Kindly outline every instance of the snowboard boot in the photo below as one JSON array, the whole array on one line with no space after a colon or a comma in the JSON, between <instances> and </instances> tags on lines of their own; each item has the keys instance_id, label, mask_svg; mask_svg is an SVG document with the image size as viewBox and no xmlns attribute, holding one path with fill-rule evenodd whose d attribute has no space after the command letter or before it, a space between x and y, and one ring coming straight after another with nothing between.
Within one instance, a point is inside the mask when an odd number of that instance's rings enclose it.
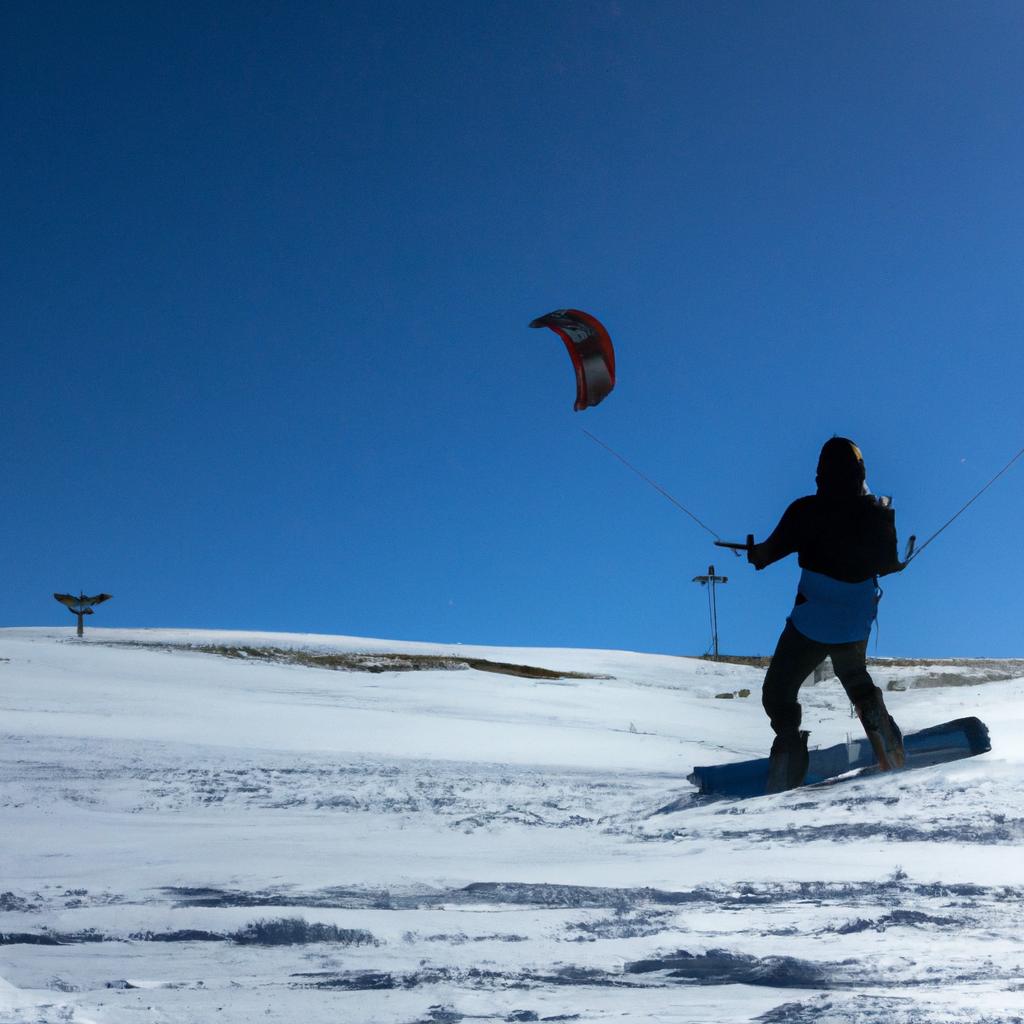
<instances>
[{"instance_id":1,"label":"snowboard boot","mask_svg":"<svg viewBox=\"0 0 1024 1024\"><path fill-rule=\"evenodd\" d=\"M807 747L809 731L801 731L776 736L770 752L766 790L768 794L781 792L801 786L808 770L809 758Z\"/></svg>"},{"instance_id":2,"label":"snowboard boot","mask_svg":"<svg viewBox=\"0 0 1024 1024\"><path fill-rule=\"evenodd\" d=\"M875 754L881 770L886 771L903 767L905 762L905 753L901 731L886 708L881 690L876 685L871 694L855 703L856 711Z\"/></svg>"}]
</instances>

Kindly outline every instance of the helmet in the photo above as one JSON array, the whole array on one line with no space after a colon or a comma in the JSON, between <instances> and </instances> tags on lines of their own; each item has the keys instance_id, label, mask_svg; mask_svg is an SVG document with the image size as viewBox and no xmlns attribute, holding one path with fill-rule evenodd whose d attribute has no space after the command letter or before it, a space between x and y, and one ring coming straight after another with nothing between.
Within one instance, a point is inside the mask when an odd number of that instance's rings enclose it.
<instances>
[{"instance_id":1,"label":"helmet","mask_svg":"<svg viewBox=\"0 0 1024 1024\"><path fill-rule=\"evenodd\" d=\"M831 496L854 496L864 493L865 478L866 474L862 453L854 441L844 437L834 436L825 442L821 450L817 467L816 480L819 494Z\"/></svg>"}]
</instances>

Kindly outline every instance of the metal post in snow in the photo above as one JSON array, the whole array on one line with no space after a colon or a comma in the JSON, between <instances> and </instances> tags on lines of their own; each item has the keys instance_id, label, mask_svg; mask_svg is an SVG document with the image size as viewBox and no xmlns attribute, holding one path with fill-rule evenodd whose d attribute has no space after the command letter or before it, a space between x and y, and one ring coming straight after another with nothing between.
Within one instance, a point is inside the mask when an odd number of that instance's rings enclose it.
<instances>
[{"instance_id":1,"label":"metal post in snow","mask_svg":"<svg viewBox=\"0 0 1024 1024\"><path fill-rule=\"evenodd\" d=\"M720 583L724 584L728 582L728 577L716 575L714 565L709 565L707 574L695 576L692 581L709 587L709 607L712 631L713 651L713 660L719 660L719 648L717 618L716 585Z\"/></svg>"}]
</instances>

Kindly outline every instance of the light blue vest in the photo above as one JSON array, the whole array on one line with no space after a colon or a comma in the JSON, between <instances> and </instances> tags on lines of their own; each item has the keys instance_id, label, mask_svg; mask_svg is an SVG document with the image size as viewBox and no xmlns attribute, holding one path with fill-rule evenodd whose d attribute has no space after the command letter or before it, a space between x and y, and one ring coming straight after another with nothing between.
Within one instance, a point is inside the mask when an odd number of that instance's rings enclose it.
<instances>
[{"instance_id":1,"label":"light blue vest","mask_svg":"<svg viewBox=\"0 0 1024 1024\"><path fill-rule=\"evenodd\" d=\"M804 636L821 643L845 643L865 640L869 636L876 616L880 592L875 578L856 583L844 582L803 568L797 592L807 600L795 604L788 621Z\"/></svg>"}]
</instances>

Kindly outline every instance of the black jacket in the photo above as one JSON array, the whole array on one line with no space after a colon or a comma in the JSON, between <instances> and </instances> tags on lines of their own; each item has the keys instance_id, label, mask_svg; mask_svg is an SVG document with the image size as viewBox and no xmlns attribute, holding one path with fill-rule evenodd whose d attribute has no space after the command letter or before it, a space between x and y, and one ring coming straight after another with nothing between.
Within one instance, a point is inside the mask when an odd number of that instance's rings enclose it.
<instances>
[{"instance_id":1,"label":"black jacket","mask_svg":"<svg viewBox=\"0 0 1024 1024\"><path fill-rule=\"evenodd\" d=\"M798 553L800 567L845 582L856 583L900 570L903 566L898 557L894 509L882 504L874 495L858 495L854 497L834 497L817 494L799 498L787 508L775 530L763 543L755 544L748 553L748 559L759 570L794 552Z\"/></svg>"}]
</instances>

